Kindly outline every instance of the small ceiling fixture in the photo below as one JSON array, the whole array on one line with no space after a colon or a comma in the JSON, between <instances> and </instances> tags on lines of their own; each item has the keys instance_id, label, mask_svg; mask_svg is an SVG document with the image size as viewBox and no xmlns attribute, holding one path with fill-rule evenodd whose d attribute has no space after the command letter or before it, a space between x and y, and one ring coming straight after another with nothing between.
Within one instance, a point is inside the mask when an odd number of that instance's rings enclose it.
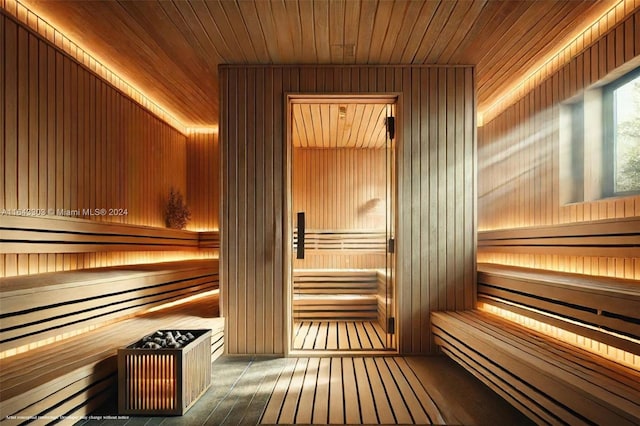
<instances>
[{"instance_id":1,"label":"small ceiling fixture","mask_svg":"<svg viewBox=\"0 0 640 426\"><path fill-rule=\"evenodd\" d=\"M342 60L351 60L355 58L355 51L356 45L351 43L352 44L332 44L331 47L332 55L338 57L342 56Z\"/></svg>"},{"instance_id":2,"label":"small ceiling fixture","mask_svg":"<svg viewBox=\"0 0 640 426\"><path fill-rule=\"evenodd\" d=\"M340 119L344 119L346 116L346 106L342 105L340 106L339 107L338 114Z\"/></svg>"}]
</instances>

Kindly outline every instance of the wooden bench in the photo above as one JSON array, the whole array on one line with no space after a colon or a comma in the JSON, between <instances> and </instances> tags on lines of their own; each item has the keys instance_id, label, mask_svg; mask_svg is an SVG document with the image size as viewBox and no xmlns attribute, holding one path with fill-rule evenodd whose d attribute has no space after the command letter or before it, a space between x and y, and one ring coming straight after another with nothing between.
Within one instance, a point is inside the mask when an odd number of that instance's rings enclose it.
<instances>
[{"instance_id":1,"label":"wooden bench","mask_svg":"<svg viewBox=\"0 0 640 426\"><path fill-rule=\"evenodd\" d=\"M370 320L378 318L378 275L376 270L295 270L294 275L294 296L293 301L294 319L299 320Z\"/></svg>"},{"instance_id":2,"label":"wooden bench","mask_svg":"<svg viewBox=\"0 0 640 426\"><path fill-rule=\"evenodd\" d=\"M305 259L294 259L294 269L376 269L384 266L387 242L384 230L351 230L307 229L305 233ZM298 243L297 231L294 231L293 247L296 251Z\"/></svg>"},{"instance_id":3,"label":"wooden bench","mask_svg":"<svg viewBox=\"0 0 640 426\"><path fill-rule=\"evenodd\" d=\"M585 222L567 223L545 226L535 226L512 229L501 229L478 232L478 254L491 253L501 253L531 255L549 255L572 256L578 251L583 256L603 257L634 258L640 257L640 247L637 242L640 237L640 217L629 217Z\"/></svg>"},{"instance_id":4,"label":"wooden bench","mask_svg":"<svg viewBox=\"0 0 640 426\"><path fill-rule=\"evenodd\" d=\"M117 251L197 251L201 245L216 249L217 233L213 232L201 233L183 230L95 221L75 218L51 216L33 217L11 216L2 216L0 227L1 253L71 253Z\"/></svg>"},{"instance_id":5,"label":"wooden bench","mask_svg":"<svg viewBox=\"0 0 640 426\"><path fill-rule=\"evenodd\" d=\"M16 277L0 278L0 299L1 303L0 328L0 352L37 344L67 333L102 325L141 313L155 306L204 292L219 288L218 260L209 259L123 266L41 274Z\"/></svg>"},{"instance_id":6,"label":"wooden bench","mask_svg":"<svg viewBox=\"0 0 640 426\"><path fill-rule=\"evenodd\" d=\"M329 230L307 229L305 232L305 250L314 251L328 251L382 253L386 253L386 234L384 230ZM294 250L297 246L297 230L294 233Z\"/></svg>"},{"instance_id":7,"label":"wooden bench","mask_svg":"<svg viewBox=\"0 0 640 426\"><path fill-rule=\"evenodd\" d=\"M435 340L442 350L537 423L564 424L604 424L619 425L640 423L640 373L637 368L607 358L485 311L475 310L460 312L433 312L431 317ZM636 281L596 277L498 265L480 264L478 268L478 299L480 304L487 304L546 323L626 351L631 358L640 354L640 284Z\"/></svg>"},{"instance_id":8,"label":"wooden bench","mask_svg":"<svg viewBox=\"0 0 640 426\"><path fill-rule=\"evenodd\" d=\"M213 259L122 266L40 274L0 279L1 314L0 319L0 412L1 418L19 416L11 421L21 423L28 416L52 417L87 414L114 392L115 362L112 358L118 348L160 328L214 328L214 355L220 355L222 343L222 319L218 318L217 294L212 293L219 287L218 261ZM154 312L148 312L171 302L203 294L211 294L204 308L196 302Z\"/></svg>"},{"instance_id":9,"label":"wooden bench","mask_svg":"<svg viewBox=\"0 0 640 426\"><path fill-rule=\"evenodd\" d=\"M565 273L490 264L478 264L478 302L491 304L547 323L635 354L640 356L640 281Z\"/></svg>"}]
</instances>

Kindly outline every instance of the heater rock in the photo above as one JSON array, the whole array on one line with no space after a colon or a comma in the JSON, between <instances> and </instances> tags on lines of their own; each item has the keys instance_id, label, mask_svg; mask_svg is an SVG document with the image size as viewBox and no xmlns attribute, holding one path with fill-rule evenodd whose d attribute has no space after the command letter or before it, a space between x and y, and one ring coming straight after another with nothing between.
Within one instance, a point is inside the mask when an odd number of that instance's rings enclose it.
<instances>
[{"instance_id":1,"label":"heater rock","mask_svg":"<svg viewBox=\"0 0 640 426\"><path fill-rule=\"evenodd\" d=\"M172 349L181 348L187 345L196 338L191 332L182 332L175 330L171 331L157 331L149 335L145 336L138 342L133 345L134 348L141 349Z\"/></svg>"}]
</instances>

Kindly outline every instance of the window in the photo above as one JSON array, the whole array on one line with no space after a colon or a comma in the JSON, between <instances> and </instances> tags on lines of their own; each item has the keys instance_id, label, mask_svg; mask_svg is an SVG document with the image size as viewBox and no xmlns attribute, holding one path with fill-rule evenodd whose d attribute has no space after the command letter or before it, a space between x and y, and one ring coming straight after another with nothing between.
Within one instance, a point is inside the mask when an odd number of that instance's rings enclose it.
<instances>
[{"instance_id":1,"label":"window","mask_svg":"<svg viewBox=\"0 0 640 426\"><path fill-rule=\"evenodd\" d=\"M640 67L603 86L587 90L577 99L573 99L560 106L560 201L564 204L597 200L607 197L640 194Z\"/></svg>"},{"instance_id":2,"label":"window","mask_svg":"<svg viewBox=\"0 0 640 426\"><path fill-rule=\"evenodd\" d=\"M613 82L606 87L603 94L604 154L604 161L603 168L605 172L604 191L605 195L622 195L640 192L640 68Z\"/></svg>"}]
</instances>

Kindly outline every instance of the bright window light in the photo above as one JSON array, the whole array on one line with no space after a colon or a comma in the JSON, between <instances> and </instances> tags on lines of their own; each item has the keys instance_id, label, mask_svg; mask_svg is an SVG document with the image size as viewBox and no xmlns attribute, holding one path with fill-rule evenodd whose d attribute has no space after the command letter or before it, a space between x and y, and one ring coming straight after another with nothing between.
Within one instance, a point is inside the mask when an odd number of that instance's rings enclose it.
<instances>
[{"instance_id":1,"label":"bright window light","mask_svg":"<svg viewBox=\"0 0 640 426\"><path fill-rule=\"evenodd\" d=\"M634 73L636 77L613 89L613 129L614 190L616 194L640 191L640 74Z\"/></svg>"}]
</instances>

